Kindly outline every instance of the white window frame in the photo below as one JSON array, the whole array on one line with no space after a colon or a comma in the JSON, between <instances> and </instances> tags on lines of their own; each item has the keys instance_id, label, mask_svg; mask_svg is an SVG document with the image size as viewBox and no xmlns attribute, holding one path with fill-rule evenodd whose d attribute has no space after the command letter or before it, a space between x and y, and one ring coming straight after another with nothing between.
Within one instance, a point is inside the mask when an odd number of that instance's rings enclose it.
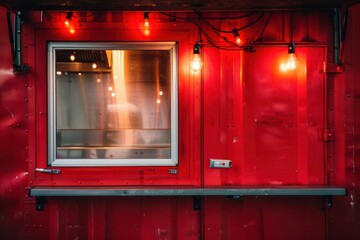
<instances>
[{"instance_id":1,"label":"white window frame","mask_svg":"<svg viewBox=\"0 0 360 240\"><path fill-rule=\"evenodd\" d=\"M79 166L83 167L90 166L178 166L178 51L176 42L49 42L48 45L48 126L48 164L51 166ZM56 80L56 50L105 50L167 50L170 52L171 76L170 84L171 94L171 158L167 159L92 159L88 158L80 159L60 159L56 158L56 87L55 78Z\"/></svg>"}]
</instances>

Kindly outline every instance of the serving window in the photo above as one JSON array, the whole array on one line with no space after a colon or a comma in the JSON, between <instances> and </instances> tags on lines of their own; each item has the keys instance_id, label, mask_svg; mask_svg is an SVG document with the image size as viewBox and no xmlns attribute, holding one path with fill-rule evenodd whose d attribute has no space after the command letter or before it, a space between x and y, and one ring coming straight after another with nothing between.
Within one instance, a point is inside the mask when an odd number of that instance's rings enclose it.
<instances>
[{"instance_id":1,"label":"serving window","mask_svg":"<svg viewBox=\"0 0 360 240\"><path fill-rule=\"evenodd\" d=\"M175 42L151 42L147 43L137 42L108 43L102 42L97 43L81 42L49 42L48 47L48 145L48 164L52 166L174 166L178 164L178 120L177 54L177 46Z\"/></svg>"}]
</instances>

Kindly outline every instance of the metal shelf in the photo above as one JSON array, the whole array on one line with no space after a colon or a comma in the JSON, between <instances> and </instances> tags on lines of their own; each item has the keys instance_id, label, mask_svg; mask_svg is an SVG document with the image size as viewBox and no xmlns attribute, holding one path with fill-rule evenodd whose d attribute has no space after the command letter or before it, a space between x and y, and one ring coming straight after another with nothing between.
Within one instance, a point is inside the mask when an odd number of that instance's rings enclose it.
<instances>
[{"instance_id":1,"label":"metal shelf","mask_svg":"<svg viewBox=\"0 0 360 240\"><path fill-rule=\"evenodd\" d=\"M248 187L200 188L167 188L135 187L131 188L93 187L35 187L30 189L30 195L37 197L60 197L67 196L71 197L92 196L96 197L101 196L117 196L121 197L132 196L346 196L346 188L327 186L288 186L254 187Z\"/></svg>"}]
</instances>

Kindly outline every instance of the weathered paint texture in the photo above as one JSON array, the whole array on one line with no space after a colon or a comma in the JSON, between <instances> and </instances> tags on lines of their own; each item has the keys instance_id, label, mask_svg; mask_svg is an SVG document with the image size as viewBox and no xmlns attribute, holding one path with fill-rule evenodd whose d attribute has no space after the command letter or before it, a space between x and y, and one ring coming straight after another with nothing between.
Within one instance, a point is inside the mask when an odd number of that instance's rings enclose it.
<instances>
[{"instance_id":1,"label":"weathered paint texture","mask_svg":"<svg viewBox=\"0 0 360 240\"><path fill-rule=\"evenodd\" d=\"M32 66L28 74L14 74L5 8L0 9L0 239L204 239L208 240L229 239L263 240L312 239L345 239L354 240L360 238L359 188L360 184L359 162L360 86L360 34L359 29L360 5L350 8L344 50L344 72L322 73L324 62L331 63L333 56L332 11L323 10L305 11L294 11L293 36L300 65L296 72L281 72L278 66L287 53L286 43L290 41L289 11L275 11L261 37L260 46L254 46L255 52L239 50L230 51L213 48L208 38L204 38L202 54L204 64L202 74L190 72L189 67L193 44L198 38L197 28L190 22L174 21L158 13L152 13L152 27L150 36L144 36L140 28L143 12L106 12L93 15L78 15L76 34L69 34L62 24L63 12L26 12L22 29L22 62ZM179 159L178 174L168 174L168 167L109 167L61 168L62 174L57 175L35 172L36 167L47 168L47 52L46 45L48 41L177 41L179 49ZM51 187L88 186L96 187L137 186L231 187L248 185L256 186L303 185L335 185L345 187L349 195L330 198L318 196L297 197L293 196L247 196L240 198L221 196L199 197L200 209L194 209L194 198L186 196L154 197L45 197L44 211L37 211L34 197L29 196L29 188L43 186ZM262 21L242 33L246 41L256 39L261 32L270 13L266 13ZM233 160L231 169L209 169L210 158ZM229 28L233 25L228 21L211 20L217 28ZM334 130L334 140L324 141L324 129ZM209 12L209 16L231 16L232 12ZM213 32L209 37L216 43L221 41ZM193 13L177 13L183 17L193 16ZM204 32L211 32L210 27L203 23ZM248 20L241 19L236 24L245 24ZM328 208L329 201L333 203L332 208Z\"/></svg>"}]
</instances>

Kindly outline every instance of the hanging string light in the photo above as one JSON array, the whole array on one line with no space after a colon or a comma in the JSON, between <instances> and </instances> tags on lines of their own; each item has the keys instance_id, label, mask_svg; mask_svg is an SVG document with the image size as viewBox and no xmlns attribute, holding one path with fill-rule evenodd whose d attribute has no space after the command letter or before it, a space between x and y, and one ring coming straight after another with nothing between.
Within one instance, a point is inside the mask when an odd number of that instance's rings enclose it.
<instances>
[{"instance_id":1,"label":"hanging string light","mask_svg":"<svg viewBox=\"0 0 360 240\"><path fill-rule=\"evenodd\" d=\"M193 47L193 55L191 63L191 69L195 72L201 70L202 66L202 62L200 54L200 49L201 47L199 43L197 42L196 42Z\"/></svg>"},{"instance_id":2,"label":"hanging string light","mask_svg":"<svg viewBox=\"0 0 360 240\"><path fill-rule=\"evenodd\" d=\"M239 33L237 29L235 28L231 31L233 31L234 39L235 39L235 43L238 45L242 45L242 41Z\"/></svg>"},{"instance_id":3,"label":"hanging string light","mask_svg":"<svg viewBox=\"0 0 360 240\"><path fill-rule=\"evenodd\" d=\"M72 19L73 12L68 12L65 19L64 24L67 28L70 24Z\"/></svg>"},{"instance_id":4,"label":"hanging string light","mask_svg":"<svg viewBox=\"0 0 360 240\"><path fill-rule=\"evenodd\" d=\"M150 25L149 18L149 14L148 12L144 12L144 20L143 24L144 32L145 35L149 35L150 33Z\"/></svg>"},{"instance_id":5,"label":"hanging string light","mask_svg":"<svg viewBox=\"0 0 360 240\"><path fill-rule=\"evenodd\" d=\"M293 14L291 11L290 18L290 42L288 46L288 55L283 63L281 63L280 68L283 71L294 71L297 69L298 61L295 52L295 45L293 41L293 28L292 24L293 20Z\"/></svg>"},{"instance_id":6,"label":"hanging string light","mask_svg":"<svg viewBox=\"0 0 360 240\"><path fill-rule=\"evenodd\" d=\"M74 34L75 32L75 30L72 22L73 12L68 12L64 21L64 24L65 26L71 34Z\"/></svg>"},{"instance_id":7,"label":"hanging string light","mask_svg":"<svg viewBox=\"0 0 360 240\"><path fill-rule=\"evenodd\" d=\"M202 38L201 23L201 16L200 12L196 12L198 17L197 21L198 33L198 39L195 43L193 47L193 54L192 59L190 63L191 70L194 72L201 70L203 64L202 61L200 54L201 46L198 42L202 42L201 36Z\"/></svg>"},{"instance_id":8,"label":"hanging string light","mask_svg":"<svg viewBox=\"0 0 360 240\"><path fill-rule=\"evenodd\" d=\"M240 15L214 16L202 16L200 11L195 11L195 17L184 17L174 14L163 12L159 13L168 17L173 21L179 21L190 22L194 24L205 38L207 42L203 43L200 39L201 46L212 47L223 50L236 51L243 49L250 52L254 51L254 44L260 41L269 23L272 18L272 11L267 12L261 11L253 11ZM253 26L263 23L263 26L261 31L254 41L251 41L251 35L245 42L244 36L240 32ZM223 28L218 27L210 21L214 21L215 20L224 21L228 21L231 23L226 25L233 26L229 29ZM236 39L232 40L226 35L232 34L234 38L234 27L239 34L241 42L240 45L236 43ZM245 24L239 25L238 19L248 18ZM202 21L207 27L206 29L199 25ZM211 33L220 38L215 40L210 33ZM267 15L266 19L263 18ZM208 30L212 32L206 31Z\"/></svg>"},{"instance_id":9,"label":"hanging string light","mask_svg":"<svg viewBox=\"0 0 360 240\"><path fill-rule=\"evenodd\" d=\"M295 44L292 42L290 42L288 46L288 55L287 59L285 63L285 69L288 71L292 71L296 70L297 66L297 58L295 52Z\"/></svg>"}]
</instances>

